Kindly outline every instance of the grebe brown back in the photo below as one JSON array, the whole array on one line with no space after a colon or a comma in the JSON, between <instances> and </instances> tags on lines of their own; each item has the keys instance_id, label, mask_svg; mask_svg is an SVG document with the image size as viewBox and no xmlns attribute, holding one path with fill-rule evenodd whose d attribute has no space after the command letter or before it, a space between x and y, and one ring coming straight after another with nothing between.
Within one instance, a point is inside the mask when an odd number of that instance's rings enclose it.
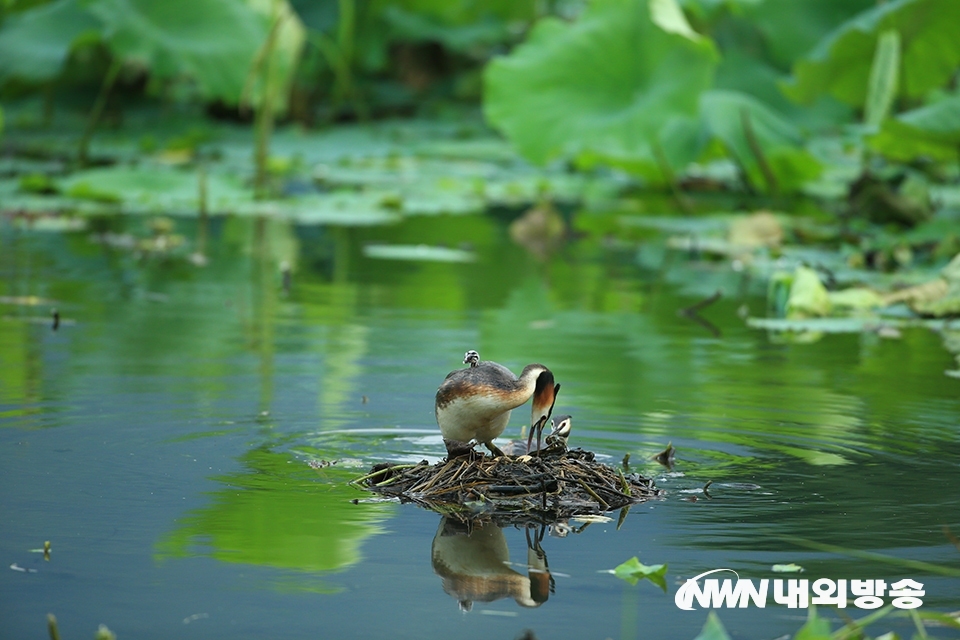
<instances>
[{"instance_id":1,"label":"grebe brown back","mask_svg":"<svg viewBox=\"0 0 960 640\"><path fill-rule=\"evenodd\" d=\"M473 440L484 445L496 456L502 456L503 452L493 444L493 440L501 434L509 421L511 411L533 397L531 413L531 428L539 424L541 429L549 418L559 385L555 386L552 372L542 364L528 364L518 377L505 367L495 362L481 361L476 351L468 351L463 361L470 367L450 372L437 391L435 405L436 418L449 453Z\"/></svg>"}]
</instances>

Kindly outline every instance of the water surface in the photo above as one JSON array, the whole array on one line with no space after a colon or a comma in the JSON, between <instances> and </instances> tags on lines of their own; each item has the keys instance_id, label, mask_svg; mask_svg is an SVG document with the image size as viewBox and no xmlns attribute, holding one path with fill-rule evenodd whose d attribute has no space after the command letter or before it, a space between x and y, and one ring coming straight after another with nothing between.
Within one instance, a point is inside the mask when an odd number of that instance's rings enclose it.
<instances>
[{"instance_id":1,"label":"water surface","mask_svg":"<svg viewBox=\"0 0 960 640\"><path fill-rule=\"evenodd\" d=\"M387 637L511 638L530 628L540 637L694 638L707 614L677 610L672 597L684 579L720 566L754 578L775 578L771 565L797 562L809 578L912 578L925 584L924 609L960 609L960 579L903 566L903 558L960 570L960 554L945 531L960 535L960 386L942 373L954 365L939 336L924 329L906 330L898 341L867 334L826 336L808 343L745 328L741 312L764 313L764 287L721 265L666 252L654 240L636 246L577 240L542 262L509 241L504 221L492 216L412 218L394 226L357 229L219 220L210 231L210 263L202 269L177 260L143 259L90 241L88 232L49 234L0 225L0 561L0 611L5 637L40 637L49 611L57 614L64 637L86 637L104 622L122 638ZM556 589L540 607L523 607L511 597L475 603L467 614L444 589L430 558L441 517L413 506L351 502L367 495L345 483L377 461L437 460L444 454L431 406L437 385L470 348L517 371L530 361L548 364L563 386L556 411L575 416L573 442L615 465L629 452L632 467L655 477L666 497L633 507L618 531L615 521L543 541ZM769 638L797 631L806 614L771 604L767 608L719 612L734 637ZM475 262L386 261L364 254L369 243L442 245L474 252ZM604 572L636 554L646 564L668 563L668 594L646 581L633 587ZM676 313L718 288L726 295L703 313L715 332ZM526 532L502 530L514 569L525 574ZM812 549L804 541L884 554L892 562ZM649 459L671 442L677 449L676 466L669 471ZM886 620L875 629L910 633L910 622ZM528 412L515 411L508 434L518 438ZM293 258L293 276L286 292L278 263ZM112 221L121 231L142 229L139 219ZM50 561L34 552L46 539L53 543ZM62 326L51 331L49 308L58 308Z\"/></svg>"}]
</instances>

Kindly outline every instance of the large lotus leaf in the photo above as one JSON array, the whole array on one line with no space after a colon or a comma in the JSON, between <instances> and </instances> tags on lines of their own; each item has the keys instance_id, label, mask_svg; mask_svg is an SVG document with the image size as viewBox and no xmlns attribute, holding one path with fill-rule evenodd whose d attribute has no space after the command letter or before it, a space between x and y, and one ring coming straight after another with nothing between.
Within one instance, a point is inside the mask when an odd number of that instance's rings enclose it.
<instances>
[{"instance_id":1,"label":"large lotus leaf","mask_svg":"<svg viewBox=\"0 0 960 640\"><path fill-rule=\"evenodd\" d=\"M612 167L642 178L652 185L667 185L686 169L692 163L700 159L710 140L709 132L699 117L676 116L666 123L660 131L650 140L630 151L628 155L619 155L605 151L588 151L581 154L576 161L579 169L588 170L598 165Z\"/></svg>"},{"instance_id":2,"label":"large lotus leaf","mask_svg":"<svg viewBox=\"0 0 960 640\"><path fill-rule=\"evenodd\" d=\"M85 34L99 32L102 23L75 0L58 0L51 3L35 7L7 18L0 33L0 85L15 77L32 82L43 82L53 79L58 75L74 43Z\"/></svg>"},{"instance_id":3,"label":"large lotus leaf","mask_svg":"<svg viewBox=\"0 0 960 640\"><path fill-rule=\"evenodd\" d=\"M484 108L487 120L506 134L524 156L538 163L552 158L590 153L625 158L647 155L651 139L674 117L695 114L699 93L709 85L718 58L712 42L693 33L672 0L601 0L590 3L576 22L567 23L555 18L544 18L533 29L527 41L508 56L496 59L486 68Z\"/></svg>"},{"instance_id":4,"label":"large lotus leaf","mask_svg":"<svg viewBox=\"0 0 960 640\"><path fill-rule=\"evenodd\" d=\"M479 46L487 46L509 40L511 35L510 27L506 23L487 17L466 25L449 25L434 17L404 10L397 6L387 6L382 16L390 26L393 36L398 39L414 41L432 41L442 43L446 48L456 51L468 52Z\"/></svg>"},{"instance_id":5,"label":"large lotus leaf","mask_svg":"<svg viewBox=\"0 0 960 640\"><path fill-rule=\"evenodd\" d=\"M474 23L485 18L493 18L499 21L522 21L531 19L537 15L537 0L379 0L373 7L373 11L380 11L395 7L411 14L417 14L449 26L462 26Z\"/></svg>"},{"instance_id":6,"label":"large lotus leaf","mask_svg":"<svg viewBox=\"0 0 960 640\"><path fill-rule=\"evenodd\" d=\"M189 77L195 80L202 95L209 99L221 99L234 105L240 98L252 66L270 30L271 18L247 3L234 0L166 0L160 3L153 0L91 0L88 8L105 24L105 36L112 50L125 61L143 63L156 77L165 78Z\"/></svg>"},{"instance_id":7,"label":"large lotus leaf","mask_svg":"<svg viewBox=\"0 0 960 640\"><path fill-rule=\"evenodd\" d=\"M810 51L820 40L834 29L860 12L875 6L876 0L764 0L759 2L751 1L739 3L741 12L763 35L768 52L774 62L785 70L797 59Z\"/></svg>"},{"instance_id":8,"label":"large lotus leaf","mask_svg":"<svg viewBox=\"0 0 960 640\"><path fill-rule=\"evenodd\" d=\"M906 112L884 122L879 133L868 141L872 147L891 159L906 162L922 157L943 161L956 160L960 154L960 96L954 96L914 110Z\"/></svg>"},{"instance_id":9,"label":"large lotus leaf","mask_svg":"<svg viewBox=\"0 0 960 640\"><path fill-rule=\"evenodd\" d=\"M879 36L884 31L894 30L899 32L902 45L902 70L899 94L911 98L921 98L930 90L944 85L954 74L960 61L960 40L957 36L960 19L960 3L955 0L892 0L865 11L842 25L822 40L809 55L795 64L793 81L783 86L785 93L797 102L808 103L825 92L852 106L861 107L866 97L871 67Z\"/></svg>"},{"instance_id":10,"label":"large lotus leaf","mask_svg":"<svg viewBox=\"0 0 960 640\"><path fill-rule=\"evenodd\" d=\"M853 109L828 96L824 96L813 105L800 106L789 100L780 89L780 85L787 80L788 76L766 61L734 46L725 48L721 62L717 69L714 89L732 90L749 95L778 112L791 122L808 131L821 130L850 122Z\"/></svg>"},{"instance_id":11,"label":"large lotus leaf","mask_svg":"<svg viewBox=\"0 0 960 640\"><path fill-rule=\"evenodd\" d=\"M738 92L714 90L703 93L700 101L702 117L712 135L721 141L728 152L741 167L752 184L756 186L765 186L768 191L795 191L808 181L817 177L820 172L820 165L814 157L801 146L802 140L800 133L793 125L767 106L747 95Z\"/></svg>"},{"instance_id":12,"label":"large lotus leaf","mask_svg":"<svg viewBox=\"0 0 960 640\"><path fill-rule=\"evenodd\" d=\"M390 27L393 37L405 40L435 41L454 51L470 52L479 47L515 40L515 25L529 23L537 16L537 5L535 0L462 0L454 2L447 0L380 0L370 8L373 13L381 16Z\"/></svg>"}]
</instances>

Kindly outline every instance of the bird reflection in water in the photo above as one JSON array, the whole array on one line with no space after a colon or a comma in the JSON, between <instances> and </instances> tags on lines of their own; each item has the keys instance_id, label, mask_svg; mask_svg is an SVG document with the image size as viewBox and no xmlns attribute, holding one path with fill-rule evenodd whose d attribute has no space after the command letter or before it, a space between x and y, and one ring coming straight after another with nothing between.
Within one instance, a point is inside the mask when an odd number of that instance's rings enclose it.
<instances>
[{"instance_id":1,"label":"bird reflection in water","mask_svg":"<svg viewBox=\"0 0 960 640\"><path fill-rule=\"evenodd\" d=\"M461 610L469 612L474 602L491 602L510 596L522 607L538 607L546 601L555 587L547 562L546 555L540 544L545 527L526 528L527 552L527 574L520 573L511 567L507 542L502 528L492 523L466 525L443 516L432 544L432 565L435 572L441 577L444 591L458 600Z\"/></svg>"}]
</instances>

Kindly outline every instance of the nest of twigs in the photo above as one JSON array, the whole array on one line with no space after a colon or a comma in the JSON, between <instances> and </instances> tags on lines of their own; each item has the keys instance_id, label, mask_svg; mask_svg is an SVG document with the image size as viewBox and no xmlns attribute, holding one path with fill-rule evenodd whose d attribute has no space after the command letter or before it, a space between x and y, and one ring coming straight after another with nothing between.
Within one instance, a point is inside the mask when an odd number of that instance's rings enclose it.
<instances>
[{"instance_id":1,"label":"nest of twigs","mask_svg":"<svg viewBox=\"0 0 960 640\"><path fill-rule=\"evenodd\" d=\"M538 452L531 456L507 456L492 458L473 451L468 455L450 458L433 465L423 461L418 464L376 464L370 472L355 482L383 496L399 498L401 502L412 502L462 521L495 520L503 524L536 521L549 523L575 516L600 514L644 501L661 493L650 480L635 473L628 474L596 461L593 453L581 449L569 450L563 449Z\"/></svg>"}]
</instances>

